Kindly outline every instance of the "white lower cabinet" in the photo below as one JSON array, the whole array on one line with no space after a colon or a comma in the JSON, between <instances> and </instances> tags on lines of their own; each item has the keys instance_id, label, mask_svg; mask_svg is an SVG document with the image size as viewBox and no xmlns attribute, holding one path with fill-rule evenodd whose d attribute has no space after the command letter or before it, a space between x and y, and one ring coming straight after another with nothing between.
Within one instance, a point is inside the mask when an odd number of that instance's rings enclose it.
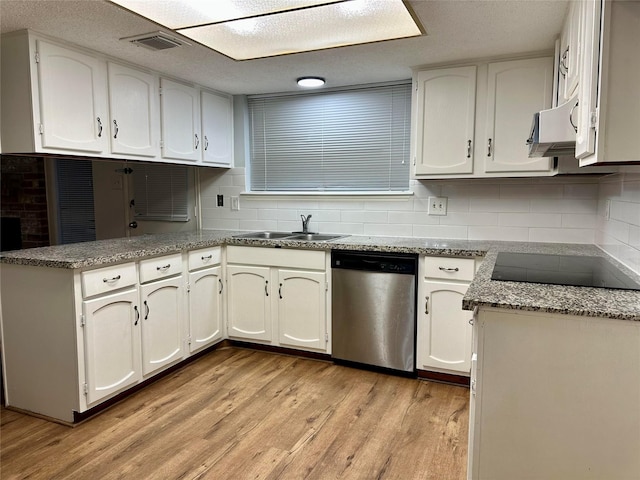
<instances>
[{"instance_id":1,"label":"white lower cabinet","mask_svg":"<svg viewBox=\"0 0 640 480\"><path fill-rule=\"evenodd\" d=\"M471 258L421 257L419 266L418 309L416 351L416 369L469 376L471 365L471 341L472 329L470 321L472 317L470 312L462 310L462 300L475 271L475 260Z\"/></svg>"},{"instance_id":2,"label":"white lower cabinet","mask_svg":"<svg viewBox=\"0 0 640 480\"><path fill-rule=\"evenodd\" d=\"M141 297L142 333L142 356L143 374L146 376L184 357L183 328L184 324L183 277L179 276L144 284L140 288Z\"/></svg>"},{"instance_id":3,"label":"white lower cabinet","mask_svg":"<svg viewBox=\"0 0 640 480\"><path fill-rule=\"evenodd\" d=\"M326 346L326 273L279 269L277 273L278 277L278 293L277 304L279 332L279 344L287 346L318 350L325 350Z\"/></svg>"},{"instance_id":4,"label":"white lower cabinet","mask_svg":"<svg viewBox=\"0 0 640 480\"><path fill-rule=\"evenodd\" d=\"M321 352L329 352L327 295L326 252L229 246L227 250L227 265L228 337L234 339Z\"/></svg>"},{"instance_id":5,"label":"white lower cabinet","mask_svg":"<svg viewBox=\"0 0 640 480\"><path fill-rule=\"evenodd\" d=\"M228 334L230 338L246 340L255 340L267 342L272 342L271 301L270 268L266 267L246 266L234 266L227 266L228 300Z\"/></svg>"},{"instance_id":6,"label":"white lower cabinet","mask_svg":"<svg viewBox=\"0 0 640 480\"><path fill-rule=\"evenodd\" d=\"M140 314L138 307L138 291L136 287L121 292L83 301L85 363L87 404L92 404L105 397L138 383L142 377L141 367Z\"/></svg>"},{"instance_id":7,"label":"white lower cabinet","mask_svg":"<svg viewBox=\"0 0 640 480\"><path fill-rule=\"evenodd\" d=\"M223 338L222 321L223 288L222 273L222 267L218 266L194 272L189 272L188 290L189 336L189 351L193 353Z\"/></svg>"}]
</instances>

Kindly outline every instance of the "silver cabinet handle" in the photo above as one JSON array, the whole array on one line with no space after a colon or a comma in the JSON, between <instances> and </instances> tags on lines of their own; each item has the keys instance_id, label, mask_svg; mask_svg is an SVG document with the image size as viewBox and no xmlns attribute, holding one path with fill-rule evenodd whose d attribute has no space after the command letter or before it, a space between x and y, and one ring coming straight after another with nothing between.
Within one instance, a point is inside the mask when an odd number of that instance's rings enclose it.
<instances>
[{"instance_id":1,"label":"silver cabinet handle","mask_svg":"<svg viewBox=\"0 0 640 480\"><path fill-rule=\"evenodd\" d=\"M429 296L426 296L425 299L425 314L429 314L428 303L429 305Z\"/></svg>"},{"instance_id":2,"label":"silver cabinet handle","mask_svg":"<svg viewBox=\"0 0 640 480\"><path fill-rule=\"evenodd\" d=\"M106 283L115 282L121 279L121 275L117 275L117 276L110 278L103 278L103 282Z\"/></svg>"},{"instance_id":3,"label":"silver cabinet handle","mask_svg":"<svg viewBox=\"0 0 640 480\"><path fill-rule=\"evenodd\" d=\"M145 315L144 320L147 320L150 312L150 309L148 304L146 300L143 303L146 309L146 311Z\"/></svg>"},{"instance_id":4,"label":"silver cabinet handle","mask_svg":"<svg viewBox=\"0 0 640 480\"><path fill-rule=\"evenodd\" d=\"M453 268L447 267L439 267L440 272L441 271L448 272L458 272L459 270L459 268L457 267Z\"/></svg>"},{"instance_id":5,"label":"silver cabinet handle","mask_svg":"<svg viewBox=\"0 0 640 480\"><path fill-rule=\"evenodd\" d=\"M468 140L467 143L467 158L470 158L471 156L471 150L472 140Z\"/></svg>"},{"instance_id":6,"label":"silver cabinet handle","mask_svg":"<svg viewBox=\"0 0 640 480\"><path fill-rule=\"evenodd\" d=\"M165 271L170 268L171 264L169 262L169 264L162 266L155 267L157 268L157 271Z\"/></svg>"},{"instance_id":7,"label":"silver cabinet handle","mask_svg":"<svg viewBox=\"0 0 640 480\"><path fill-rule=\"evenodd\" d=\"M474 325L474 319L473 317L469 319L468 323L472 326Z\"/></svg>"},{"instance_id":8,"label":"silver cabinet handle","mask_svg":"<svg viewBox=\"0 0 640 480\"><path fill-rule=\"evenodd\" d=\"M568 45L567 47L561 56L559 60L559 70L563 77L566 78L568 71L567 60L569 52L570 47Z\"/></svg>"},{"instance_id":9,"label":"silver cabinet handle","mask_svg":"<svg viewBox=\"0 0 640 480\"><path fill-rule=\"evenodd\" d=\"M221 279L219 277L219 285L220 287L219 294L222 294L223 290L223 283Z\"/></svg>"},{"instance_id":10,"label":"silver cabinet handle","mask_svg":"<svg viewBox=\"0 0 640 480\"><path fill-rule=\"evenodd\" d=\"M492 151L492 140L490 137L488 140L487 156L490 157L491 157Z\"/></svg>"},{"instance_id":11,"label":"silver cabinet handle","mask_svg":"<svg viewBox=\"0 0 640 480\"><path fill-rule=\"evenodd\" d=\"M202 256L201 259L203 261L211 260L212 258L212 254L211 254L207 256Z\"/></svg>"},{"instance_id":12,"label":"silver cabinet handle","mask_svg":"<svg viewBox=\"0 0 640 480\"><path fill-rule=\"evenodd\" d=\"M578 107L579 101L576 101L576 103L572 108L570 112L569 119L570 123L572 126L575 132L577 133L578 129L576 124L574 123L573 119L573 115L575 111L576 108Z\"/></svg>"},{"instance_id":13,"label":"silver cabinet handle","mask_svg":"<svg viewBox=\"0 0 640 480\"><path fill-rule=\"evenodd\" d=\"M265 282L265 294L268 298L269 294L268 289L268 283L270 282L266 281Z\"/></svg>"},{"instance_id":14,"label":"silver cabinet handle","mask_svg":"<svg viewBox=\"0 0 640 480\"><path fill-rule=\"evenodd\" d=\"M134 323L134 325L137 325L140 318L140 314L137 306L134 306L134 308L136 315L136 319Z\"/></svg>"},{"instance_id":15,"label":"silver cabinet handle","mask_svg":"<svg viewBox=\"0 0 640 480\"><path fill-rule=\"evenodd\" d=\"M195 148L197 151L199 144L199 139L198 134L195 134Z\"/></svg>"},{"instance_id":16,"label":"silver cabinet handle","mask_svg":"<svg viewBox=\"0 0 640 480\"><path fill-rule=\"evenodd\" d=\"M281 282L279 285L279 297L280 299L284 298L282 296L282 288L283 284Z\"/></svg>"},{"instance_id":17,"label":"silver cabinet handle","mask_svg":"<svg viewBox=\"0 0 640 480\"><path fill-rule=\"evenodd\" d=\"M100 117L97 117L98 129L99 127L98 133L98 137L102 137L101 136L103 128L102 123Z\"/></svg>"},{"instance_id":18,"label":"silver cabinet handle","mask_svg":"<svg viewBox=\"0 0 640 480\"><path fill-rule=\"evenodd\" d=\"M114 131L114 139L117 139L118 132L119 130L118 125L116 120L114 119L113 121L115 133Z\"/></svg>"},{"instance_id":19,"label":"silver cabinet handle","mask_svg":"<svg viewBox=\"0 0 640 480\"><path fill-rule=\"evenodd\" d=\"M207 151L208 147L208 139L206 135L204 137L204 150Z\"/></svg>"}]
</instances>

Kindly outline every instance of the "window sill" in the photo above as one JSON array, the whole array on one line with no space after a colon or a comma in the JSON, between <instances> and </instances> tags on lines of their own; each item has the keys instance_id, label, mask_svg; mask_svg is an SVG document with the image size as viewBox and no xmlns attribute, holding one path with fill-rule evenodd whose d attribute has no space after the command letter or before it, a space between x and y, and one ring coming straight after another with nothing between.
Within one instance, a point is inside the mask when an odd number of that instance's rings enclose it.
<instances>
[{"instance_id":1,"label":"window sill","mask_svg":"<svg viewBox=\"0 0 640 480\"><path fill-rule=\"evenodd\" d=\"M248 191L239 193L243 197L260 199L258 198L281 199L303 198L306 199L312 198L337 199L376 199L397 200L410 198L415 194L411 191L403 191L393 192L383 191L361 192L356 191L350 192L259 192L253 192Z\"/></svg>"}]
</instances>

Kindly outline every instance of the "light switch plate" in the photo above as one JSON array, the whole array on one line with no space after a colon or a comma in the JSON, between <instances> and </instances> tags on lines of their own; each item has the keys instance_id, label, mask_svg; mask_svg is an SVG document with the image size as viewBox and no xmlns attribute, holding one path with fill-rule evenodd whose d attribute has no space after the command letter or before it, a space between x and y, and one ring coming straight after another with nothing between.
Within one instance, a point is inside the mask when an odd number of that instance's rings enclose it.
<instances>
[{"instance_id":1,"label":"light switch plate","mask_svg":"<svg viewBox=\"0 0 640 480\"><path fill-rule=\"evenodd\" d=\"M445 216L447 212L447 197L428 197L428 215L435 216Z\"/></svg>"},{"instance_id":2,"label":"light switch plate","mask_svg":"<svg viewBox=\"0 0 640 480\"><path fill-rule=\"evenodd\" d=\"M231 210L239 210L239 197L237 196L232 196L231 199Z\"/></svg>"}]
</instances>

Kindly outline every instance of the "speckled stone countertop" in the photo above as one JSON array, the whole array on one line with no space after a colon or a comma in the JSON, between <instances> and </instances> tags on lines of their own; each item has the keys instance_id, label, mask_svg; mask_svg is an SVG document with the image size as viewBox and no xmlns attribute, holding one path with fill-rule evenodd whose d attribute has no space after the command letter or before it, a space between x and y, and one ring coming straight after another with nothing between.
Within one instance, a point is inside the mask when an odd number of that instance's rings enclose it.
<instances>
[{"instance_id":1,"label":"speckled stone countertop","mask_svg":"<svg viewBox=\"0 0 640 480\"><path fill-rule=\"evenodd\" d=\"M192 249L221 245L238 245L313 249L318 250L347 250L412 253L444 256L485 257L463 300L463 308L469 310L479 307L491 307L640 321L640 292L636 291L512 282L490 280L498 251L568 255L577 255L610 257L594 245L461 240L388 237L348 236L325 242L290 240L261 240L232 237L246 232L218 230L200 232L162 234L30 249L3 253L0 258L3 263L73 269L95 267ZM640 277L626 267L611 259L626 274L639 281Z\"/></svg>"}]
</instances>

